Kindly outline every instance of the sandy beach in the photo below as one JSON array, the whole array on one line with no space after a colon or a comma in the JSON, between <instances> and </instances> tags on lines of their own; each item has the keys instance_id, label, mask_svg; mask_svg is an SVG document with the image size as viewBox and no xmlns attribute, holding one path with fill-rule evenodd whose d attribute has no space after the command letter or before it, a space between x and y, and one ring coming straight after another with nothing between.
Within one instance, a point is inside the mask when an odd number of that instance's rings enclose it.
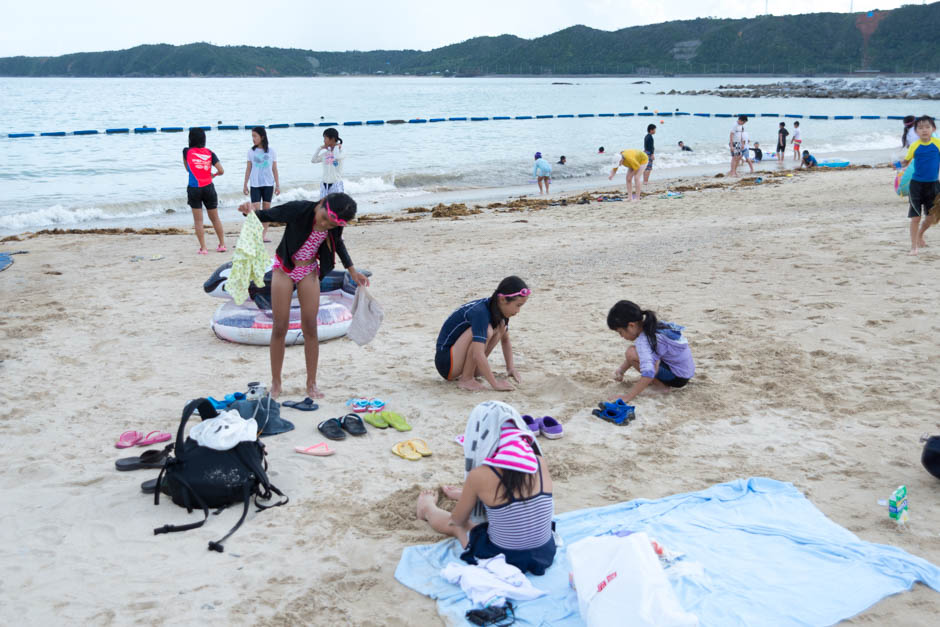
<instances>
[{"instance_id":1,"label":"sandy beach","mask_svg":"<svg viewBox=\"0 0 940 627\"><path fill-rule=\"evenodd\" d=\"M0 252L29 250L0 276L4 304L0 350L3 507L0 516L0 555L7 574L0 583L3 624L164 625L440 625L434 602L402 586L392 577L403 547L442 539L414 518L418 490L462 481L462 450L452 442L476 403L496 397L531 415L553 415L565 425L566 437L542 444L554 477L556 512L703 489L716 483L757 475L794 483L827 516L867 541L893 545L940 565L940 484L920 466L920 434L940 432L939 395L931 365L940 358L936 270L940 257L940 228L927 232L928 248L910 258L906 207L892 189L892 169L862 169L764 176L764 183L707 178L668 181L684 198L658 198L667 187L654 176L643 201L483 208L481 213L453 218L401 213L346 229L345 240L357 267L373 271L373 289L387 316L376 340L361 348L345 338L321 344L319 385L328 395L317 412L282 411L298 429L266 440L272 481L291 498L290 505L250 516L219 555L205 545L225 534L241 513L232 507L196 531L154 537L153 528L202 519L162 498L159 508L138 487L157 471L116 472L114 442L125 429L176 431L182 406L191 398L242 391L249 380L269 381L268 348L228 344L214 337L208 321L220 301L203 294L202 284L232 253L200 256L190 228L184 234L43 235L0 243ZM523 277L535 292L509 327L522 382L514 392L465 393L438 377L432 362L435 339L445 317L464 301L489 296L499 279L512 273ZM604 322L610 305L626 297L685 327L699 371L685 390L637 398L637 421L622 429L589 414L596 402L627 388L610 380L628 345ZM320 441L316 423L346 413L343 402L353 396L378 396L406 418L435 454L417 463L389 452L402 434L369 428L368 437L335 443L337 454L325 459L296 455L293 447ZM913 590L884 600L847 623L933 626L940 611L940 594L918 583ZM911 521L900 530L877 503L901 483L909 487ZM303 349L287 348L284 399L303 398ZM498 375L506 370L498 350L490 361ZM239 224L225 225L231 251Z\"/></svg>"}]
</instances>

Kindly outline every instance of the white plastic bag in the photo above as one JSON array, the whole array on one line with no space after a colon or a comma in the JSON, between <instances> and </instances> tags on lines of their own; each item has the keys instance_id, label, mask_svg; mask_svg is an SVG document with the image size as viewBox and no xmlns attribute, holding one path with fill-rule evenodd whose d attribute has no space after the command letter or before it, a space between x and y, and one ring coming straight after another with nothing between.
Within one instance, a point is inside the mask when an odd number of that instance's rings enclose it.
<instances>
[{"instance_id":1,"label":"white plastic bag","mask_svg":"<svg viewBox=\"0 0 940 627\"><path fill-rule=\"evenodd\" d=\"M361 346L371 341L375 336L384 318L384 312L379 304L369 293L365 286L361 285L357 287L351 310L352 314L352 320L347 332L348 337Z\"/></svg>"},{"instance_id":2,"label":"white plastic bag","mask_svg":"<svg viewBox=\"0 0 940 627\"><path fill-rule=\"evenodd\" d=\"M569 545L567 553L571 564L573 581L577 592L581 616L589 627L694 627L698 625L697 617L683 610L645 533L639 532L625 537L607 536L589 537Z\"/></svg>"},{"instance_id":3,"label":"white plastic bag","mask_svg":"<svg viewBox=\"0 0 940 627\"><path fill-rule=\"evenodd\" d=\"M221 451L229 450L244 441L255 441L258 437L258 425L254 418L246 419L242 418L238 411L231 410L222 412L215 418L204 420L200 423L193 426L188 436L202 446Z\"/></svg>"}]
</instances>

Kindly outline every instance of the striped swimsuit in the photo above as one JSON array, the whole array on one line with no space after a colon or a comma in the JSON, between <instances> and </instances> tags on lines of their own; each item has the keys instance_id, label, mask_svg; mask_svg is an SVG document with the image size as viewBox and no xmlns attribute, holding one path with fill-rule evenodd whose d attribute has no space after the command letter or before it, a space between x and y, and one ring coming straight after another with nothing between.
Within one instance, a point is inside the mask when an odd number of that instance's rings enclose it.
<instances>
[{"instance_id":1,"label":"striped swimsuit","mask_svg":"<svg viewBox=\"0 0 940 627\"><path fill-rule=\"evenodd\" d=\"M293 269L288 272L279 256L275 255L275 261L272 268L278 268L285 272L296 284L308 275L319 271L319 265L315 260L320 246L326 240L328 233L324 231L313 230L308 238L302 246L293 256L294 262L313 261L313 263L302 265L295 265Z\"/></svg>"},{"instance_id":2,"label":"striped swimsuit","mask_svg":"<svg viewBox=\"0 0 940 627\"><path fill-rule=\"evenodd\" d=\"M553 494L544 492L539 462L540 491L536 494L524 500L512 500L508 503L493 507L485 506L488 520L487 533L491 542L501 548L513 550L526 550L538 548L546 544L552 536ZM500 477L499 473L493 466L489 467Z\"/></svg>"}]
</instances>

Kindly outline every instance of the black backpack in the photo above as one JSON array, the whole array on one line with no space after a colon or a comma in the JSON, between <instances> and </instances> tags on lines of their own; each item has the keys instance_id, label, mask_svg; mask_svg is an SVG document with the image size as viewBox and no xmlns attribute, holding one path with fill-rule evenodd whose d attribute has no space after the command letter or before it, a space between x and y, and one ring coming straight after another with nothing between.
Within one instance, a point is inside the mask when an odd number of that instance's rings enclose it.
<instances>
[{"instance_id":1,"label":"black backpack","mask_svg":"<svg viewBox=\"0 0 940 627\"><path fill-rule=\"evenodd\" d=\"M940 436L925 436L920 439L925 443L921 460L923 465L928 472L936 478L940 479Z\"/></svg>"},{"instance_id":2,"label":"black backpack","mask_svg":"<svg viewBox=\"0 0 940 627\"><path fill-rule=\"evenodd\" d=\"M185 424L196 409L203 420L218 417L218 413L206 398L191 400L184 408L176 439L175 456L168 457L158 478L154 501L158 506L161 491L165 491L177 505L184 507L190 512L201 507L205 516L203 521L181 525L167 525L153 530L155 535L189 530L201 527L209 517L209 508L218 508L216 514L233 503L244 503L244 509L238 522L222 539L208 544L210 550L223 552L222 543L241 526L247 515L253 494L258 511L286 504L289 500L280 490L271 484L267 476L264 445L258 440L241 442L231 449L220 451L202 446L188 437L183 441ZM270 505L261 505L257 499L270 500L273 492L283 498L278 502Z\"/></svg>"}]
</instances>

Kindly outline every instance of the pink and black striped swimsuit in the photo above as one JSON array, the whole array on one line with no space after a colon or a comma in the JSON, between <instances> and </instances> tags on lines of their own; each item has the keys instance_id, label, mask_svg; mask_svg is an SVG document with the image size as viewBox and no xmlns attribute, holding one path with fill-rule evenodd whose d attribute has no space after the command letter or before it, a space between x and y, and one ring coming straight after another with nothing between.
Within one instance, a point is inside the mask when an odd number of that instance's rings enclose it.
<instances>
[{"instance_id":1,"label":"pink and black striped swimsuit","mask_svg":"<svg viewBox=\"0 0 940 627\"><path fill-rule=\"evenodd\" d=\"M315 272L319 274L319 265L316 260L318 250L328 236L328 232L313 230L310 235L302 246L293 256L295 264L293 269L288 272L279 256L275 253L275 261L272 268L277 268L283 270L296 284L308 275ZM312 263L302 265L296 262L306 262L308 261Z\"/></svg>"}]
</instances>

